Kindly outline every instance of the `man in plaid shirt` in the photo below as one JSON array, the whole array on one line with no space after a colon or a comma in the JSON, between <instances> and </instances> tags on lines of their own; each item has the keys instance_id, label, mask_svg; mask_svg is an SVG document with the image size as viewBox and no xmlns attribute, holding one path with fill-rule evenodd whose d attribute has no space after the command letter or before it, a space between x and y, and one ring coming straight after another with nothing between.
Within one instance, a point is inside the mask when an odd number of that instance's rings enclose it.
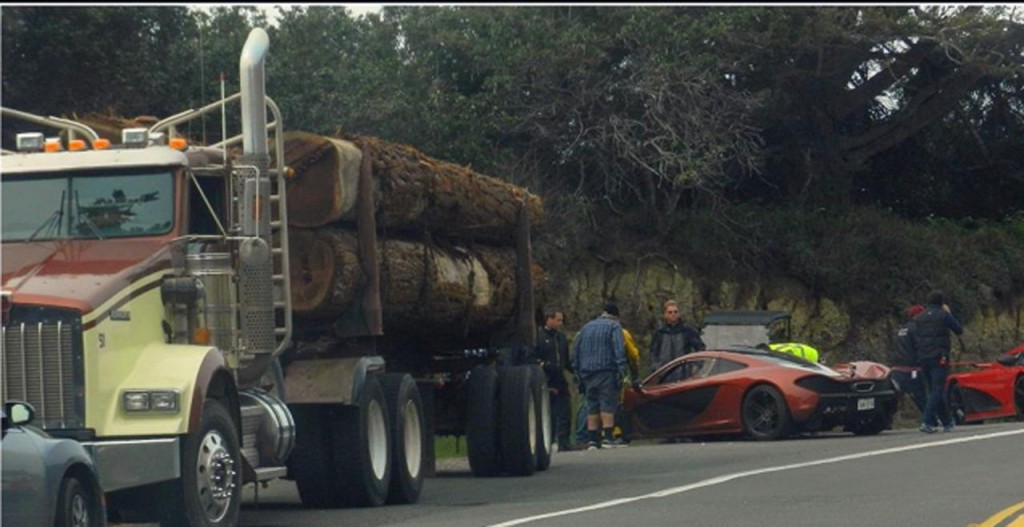
<instances>
[{"instance_id":1,"label":"man in plaid shirt","mask_svg":"<svg viewBox=\"0 0 1024 527\"><path fill-rule=\"evenodd\" d=\"M572 362L573 370L579 377L584 387L587 410L588 450L626 446L622 441L613 438L614 417L618 407L621 384L626 375L627 362L622 327L618 321L619 309L615 303L610 302L605 305L603 313L583 326L577 335L573 345ZM603 428L603 441L600 435Z\"/></svg>"}]
</instances>

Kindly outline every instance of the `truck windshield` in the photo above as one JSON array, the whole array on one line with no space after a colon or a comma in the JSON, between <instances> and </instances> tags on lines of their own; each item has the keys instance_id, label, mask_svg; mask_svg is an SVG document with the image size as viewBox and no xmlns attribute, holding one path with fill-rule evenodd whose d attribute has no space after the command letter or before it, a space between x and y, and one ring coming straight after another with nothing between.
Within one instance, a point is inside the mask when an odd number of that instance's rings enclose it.
<instances>
[{"instance_id":1,"label":"truck windshield","mask_svg":"<svg viewBox=\"0 0 1024 527\"><path fill-rule=\"evenodd\" d=\"M3 242L18 241L88 238L97 239L161 235L170 231L173 224L174 178L170 171L148 172L87 172L40 174L25 176L4 176L2 183L2 238Z\"/></svg>"}]
</instances>

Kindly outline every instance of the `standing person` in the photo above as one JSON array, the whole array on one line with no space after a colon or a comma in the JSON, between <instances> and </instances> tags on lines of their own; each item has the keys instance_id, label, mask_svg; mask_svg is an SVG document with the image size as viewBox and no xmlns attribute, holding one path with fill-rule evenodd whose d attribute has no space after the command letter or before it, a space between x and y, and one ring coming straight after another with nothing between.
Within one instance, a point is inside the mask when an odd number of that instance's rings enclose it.
<instances>
[{"instance_id":1,"label":"standing person","mask_svg":"<svg viewBox=\"0 0 1024 527\"><path fill-rule=\"evenodd\" d=\"M639 351L631 334L627 329L623 327L623 335L631 381L635 383L639 381ZM586 416L588 412L585 398L581 401L577 416L576 430L575 435L577 442L582 443L586 443L587 425ZM621 438L624 443L629 443L631 436L631 429L629 426L629 422L621 418L621 414L617 414L615 420L615 425L613 428L613 436L617 431L617 436ZM583 389L579 391L583 394Z\"/></svg>"},{"instance_id":2,"label":"standing person","mask_svg":"<svg viewBox=\"0 0 1024 527\"><path fill-rule=\"evenodd\" d=\"M667 300L663 306L663 312L664 324L654 332L649 351L649 363L651 372L671 360L679 356L706 349L705 343L701 339L698 331L682 322L678 304L673 300Z\"/></svg>"},{"instance_id":3,"label":"standing person","mask_svg":"<svg viewBox=\"0 0 1024 527\"><path fill-rule=\"evenodd\" d=\"M558 310L549 310L545 315L545 323L538 328L535 353L547 377L550 396L552 425L559 451L570 451L569 435L570 431L570 396L568 384L564 372L571 372L567 340L561 329L564 319L563 313Z\"/></svg>"},{"instance_id":4,"label":"standing person","mask_svg":"<svg viewBox=\"0 0 1024 527\"><path fill-rule=\"evenodd\" d=\"M640 380L639 375L639 350L630 332L623 326L623 334L629 372L630 385L637 386ZM613 434L617 433L617 437L624 443L628 445L631 441L631 434L632 430L629 422L621 412L621 401L623 400L626 387L624 382L620 392L620 412L616 414Z\"/></svg>"},{"instance_id":5,"label":"standing person","mask_svg":"<svg viewBox=\"0 0 1024 527\"><path fill-rule=\"evenodd\" d=\"M618 322L619 310L615 303L609 302L601 315L584 325L574 340L572 358L572 369L579 377L584 387L587 412L588 450L604 447L608 448L626 445L613 437L614 417L618 407L622 379L626 376L627 363L622 325Z\"/></svg>"},{"instance_id":6,"label":"standing person","mask_svg":"<svg viewBox=\"0 0 1024 527\"><path fill-rule=\"evenodd\" d=\"M920 365L929 388L929 393L922 421L919 430L926 433L936 433L937 419L941 421L944 431L950 432L955 428L944 399L946 379L949 373L950 354L951 350L950 332L960 335L964 332L961 324L952 314L942 291L936 290L929 294L925 311L913 319L915 323L912 334Z\"/></svg>"},{"instance_id":7,"label":"standing person","mask_svg":"<svg viewBox=\"0 0 1024 527\"><path fill-rule=\"evenodd\" d=\"M893 383L899 393L909 395L914 404L924 416L927 401L923 379L922 369L919 365L915 343L916 323L913 319L926 310L922 304L916 304L909 307L906 311L906 320L897 331L891 355L891 366Z\"/></svg>"}]
</instances>

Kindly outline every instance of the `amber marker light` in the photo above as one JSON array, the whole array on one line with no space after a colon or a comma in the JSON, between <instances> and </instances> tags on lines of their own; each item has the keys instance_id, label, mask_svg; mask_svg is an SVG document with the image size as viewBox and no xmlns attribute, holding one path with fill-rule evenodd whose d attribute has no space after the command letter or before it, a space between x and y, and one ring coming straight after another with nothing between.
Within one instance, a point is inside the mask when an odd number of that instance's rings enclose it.
<instances>
[{"instance_id":1,"label":"amber marker light","mask_svg":"<svg viewBox=\"0 0 1024 527\"><path fill-rule=\"evenodd\" d=\"M68 149L70 151L80 151L85 150L86 144L84 140L79 139L69 140Z\"/></svg>"},{"instance_id":2,"label":"amber marker light","mask_svg":"<svg viewBox=\"0 0 1024 527\"><path fill-rule=\"evenodd\" d=\"M44 151L48 153L57 152L62 151L62 146L59 139L47 139L44 146Z\"/></svg>"},{"instance_id":3,"label":"amber marker light","mask_svg":"<svg viewBox=\"0 0 1024 527\"><path fill-rule=\"evenodd\" d=\"M93 150L101 150L110 149L111 143L108 139L102 138L98 138L93 143Z\"/></svg>"},{"instance_id":4,"label":"amber marker light","mask_svg":"<svg viewBox=\"0 0 1024 527\"><path fill-rule=\"evenodd\" d=\"M174 149L181 151L185 150L188 145L186 138L176 137L171 139L170 138L169 146Z\"/></svg>"},{"instance_id":5,"label":"amber marker light","mask_svg":"<svg viewBox=\"0 0 1024 527\"><path fill-rule=\"evenodd\" d=\"M196 329L193 333L192 339L192 343L198 345L206 345L210 343L210 339L211 337L209 328L201 327Z\"/></svg>"}]
</instances>

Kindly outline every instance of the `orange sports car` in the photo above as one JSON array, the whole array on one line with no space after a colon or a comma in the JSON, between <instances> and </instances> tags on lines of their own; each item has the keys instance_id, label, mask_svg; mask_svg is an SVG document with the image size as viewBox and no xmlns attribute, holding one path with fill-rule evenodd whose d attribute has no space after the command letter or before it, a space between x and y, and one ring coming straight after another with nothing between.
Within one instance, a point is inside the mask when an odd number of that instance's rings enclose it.
<instances>
[{"instance_id":1,"label":"orange sports car","mask_svg":"<svg viewBox=\"0 0 1024 527\"><path fill-rule=\"evenodd\" d=\"M775 440L795 433L829 430L839 426L858 435L872 435L890 428L897 401L888 366L866 361L838 365L834 369L790 355L750 347L728 347L723 350L692 353L666 363L624 395L622 413L629 421L632 437L677 437L743 433L757 440Z\"/></svg>"}]
</instances>

